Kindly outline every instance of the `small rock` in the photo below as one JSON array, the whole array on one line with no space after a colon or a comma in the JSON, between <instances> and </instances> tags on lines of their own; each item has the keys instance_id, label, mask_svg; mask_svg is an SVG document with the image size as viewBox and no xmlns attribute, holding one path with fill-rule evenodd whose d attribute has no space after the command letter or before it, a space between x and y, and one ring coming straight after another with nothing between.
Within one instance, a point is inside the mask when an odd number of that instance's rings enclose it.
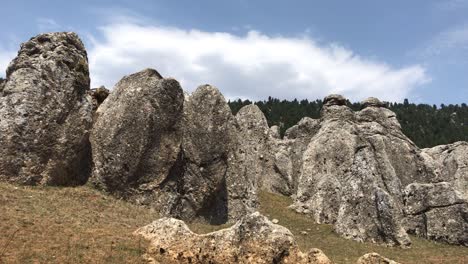
<instances>
[{"instance_id":1,"label":"small rock","mask_svg":"<svg viewBox=\"0 0 468 264\"><path fill-rule=\"evenodd\" d=\"M300 234L303 235L308 235L308 232L306 231L301 231Z\"/></svg>"},{"instance_id":2,"label":"small rock","mask_svg":"<svg viewBox=\"0 0 468 264\"><path fill-rule=\"evenodd\" d=\"M274 219L273 218L272 223L277 224L279 223L279 220L278 219Z\"/></svg>"}]
</instances>

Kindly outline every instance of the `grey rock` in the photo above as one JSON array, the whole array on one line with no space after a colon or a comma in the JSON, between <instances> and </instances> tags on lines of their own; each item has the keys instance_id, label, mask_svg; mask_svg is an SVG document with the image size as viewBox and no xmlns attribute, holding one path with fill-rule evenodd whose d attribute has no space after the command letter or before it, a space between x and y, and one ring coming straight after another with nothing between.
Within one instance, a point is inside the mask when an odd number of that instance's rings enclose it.
<instances>
[{"instance_id":1,"label":"grey rock","mask_svg":"<svg viewBox=\"0 0 468 264\"><path fill-rule=\"evenodd\" d=\"M320 128L320 121L309 117L303 117L298 123L287 130L284 137L283 144L286 145L289 152L289 159L291 160L292 172L292 188L291 192L293 195L297 193L299 178L302 172L303 156L313 136L317 133Z\"/></svg>"},{"instance_id":2,"label":"grey rock","mask_svg":"<svg viewBox=\"0 0 468 264\"><path fill-rule=\"evenodd\" d=\"M182 129L183 135L181 151L181 161L176 165L178 174L164 183L163 191L172 195L177 194L174 198L167 201L162 200L159 204L163 207L167 204L166 208L162 213L187 220L191 220L198 217L202 217L211 223L223 223L227 221L230 213L234 213L237 209L239 214L245 214L243 205L233 201L244 198L245 192L250 189L244 188L247 183L235 178L232 170L235 165L229 166L235 162L234 151L237 141L234 118L222 94L214 87L210 85L202 85L191 95L185 100ZM230 201L229 205L233 210L228 210L228 200ZM233 194L230 192L238 192Z\"/></svg>"},{"instance_id":3,"label":"grey rock","mask_svg":"<svg viewBox=\"0 0 468 264\"><path fill-rule=\"evenodd\" d=\"M241 171L239 173L246 174L245 178L249 179L256 188L265 188L269 190L273 189L272 181L264 178L272 169L274 158L273 154L269 152L269 129L266 118L258 106L251 104L241 108L236 115L237 132L239 145L238 146L238 161L241 162L240 167Z\"/></svg>"},{"instance_id":4,"label":"grey rock","mask_svg":"<svg viewBox=\"0 0 468 264\"><path fill-rule=\"evenodd\" d=\"M0 97L2 95L4 86L6 82L6 80L2 78L0 78Z\"/></svg>"},{"instance_id":5,"label":"grey rock","mask_svg":"<svg viewBox=\"0 0 468 264\"><path fill-rule=\"evenodd\" d=\"M324 106L341 105L346 105L346 99L344 96L337 94L331 94L327 96L326 96L323 101Z\"/></svg>"},{"instance_id":6,"label":"grey rock","mask_svg":"<svg viewBox=\"0 0 468 264\"><path fill-rule=\"evenodd\" d=\"M90 95L92 99L93 106L93 110L96 111L99 106L103 103L105 99L109 96L110 92L108 89L103 86L99 86L101 87L91 89L89 92Z\"/></svg>"},{"instance_id":7,"label":"grey rock","mask_svg":"<svg viewBox=\"0 0 468 264\"><path fill-rule=\"evenodd\" d=\"M359 258L356 264L399 264L399 263L390 259L386 258L382 256L377 253L367 253Z\"/></svg>"},{"instance_id":8,"label":"grey rock","mask_svg":"<svg viewBox=\"0 0 468 264\"><path fill-rule=\"evenodd\" d=\"M468 246L468 204L461 194L461 193L454 189L451 183L445 182L431 184L424 184L414 183L407 186L404 193L405 212L407 215L405 224L408 232L430 239L446 242L452 244L459 244Z\"/></svg>"},{"instance_id":9,"label":"grey rock","mask_svg":"<svg viewBox=\"0 0 468 264\"><path fill-rule=\"evenodd\" d=\"M270 127L269 135L274 138L277 139L281 139L280 129L279 126L278 126L275 125Z\"/></svg>"},{"instance_id":10,"label":"grey rock","mask_svg":"<svg viewBox=\"0 0 468 264\"><path fill-rule=\"evenodd\" d=\"M290 231L284 227L272 223L265 217L256 212L245 216L231 227L207 234L198 235L192 232L183 221L170 218L164 218L157 220L150 224L135 231L135 235L141 236L150 242L149 248L145 257L148 261L156 263L270 263L318 263L327 264L332 262L319 250L314 248L307 254L300 251Z\"/></svg>"},{"instance_id":11,"label":"grey rock","mask_svg":"<svg viewBox=\"0 0 468 264\"><path fill-rule=\"evenodd\" d=\"M378 100L372 99L364 109L355 113L345 105L346 100L340 96L334 95L326 98L321 114L321 119L318 131L314 134L303 155L303 165L299 179L297 195L291 208L299 212L309 214L316 222L334 224L336 232L344 237L359 241L369 241L405 247L410 245L410 240L405 231L403 207L403 188L414 182L432 182L437 180L437 176L433 169L426 164L424 154L402 133L395 114L378 104Z\"/></svg>"},{"instance_id":12,"label":"grey rock","mask_svg":"<svg viewBox=\"0 0 468 264\"><path fill-rule=\"evenodd\" d=\"M362 108L371 107L383 107L386 105L382 102L377 98L373 97L369 97L361 102Z\"/></svg>"},{"instance_id":13,"label":"grey rock","mask_svg":"<svg viewBox=\"0 0 468 264\"><path fill-rule=\"evenodd\" d=\"M183 102L183 92L178 82L173 79L163 79L157 71L152 69L147 69L125 77L117 83L111 94L96 111L97 118L90 137L93 150L93 158L94 166L92 180L96 186L116 196L136 201L143 204L153 204L155 199L153 195L162 183L171 177L172 168L177 161L180 148L181 138L180 121L182 116Z\"/></svg>"},{"instance_id":14,"label":"grey rock","mask_svg":"<svg viewBox=\"0 0 468 264\"><path fill-rule=\"evenodd\" d=\"M468 200L468 142L461 141L451 144L438 146L423 150L424 157L427 165L435 171L440 181L444 181L451 182L454 188L461 193L465 200Z\"/></svg>"},{"instance_id":15,"label":"grey rock","mask_svg":"<svg viewBox=\"0 0 468 264\"><path fill-rule=\"evenodd\" d=\"M84 184L89 176L91 161L89 139L89 130L92 124L92 106L91 99L88 94L90 81L89 76L87 54L82 42L74 32L41 34L22 44L18 55L10 64L6 72L6 80L0 93L0 168L0 179L23 184L40 185L71 185Z\"/></svg>"}]
</instances>

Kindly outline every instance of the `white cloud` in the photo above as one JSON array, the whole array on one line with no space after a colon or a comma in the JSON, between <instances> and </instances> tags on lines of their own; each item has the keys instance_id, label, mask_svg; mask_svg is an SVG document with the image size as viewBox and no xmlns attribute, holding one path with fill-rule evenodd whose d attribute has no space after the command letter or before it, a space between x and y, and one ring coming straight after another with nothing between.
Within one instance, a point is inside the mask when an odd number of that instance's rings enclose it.
<instances>
[{"instance_id":1,"label":"white cloud","mask_svg":"<svg viewBox=\"0 0 468 264\"><path fill-rule=\"evenodd\" d=\"M317 99L331 93L340 93L353 100L360 100L369 96L376 96L388 101L399 101L406 97L413 89L429 80L422 66L416 65L400 68L394 68L382 62L362 58L351 51L337 44L320 45L307 37L295 38L271 37L252 30L242 37L227 33L195 31L176 28L144 25L131 22L126 23L111 23L99 29L102 35L91 39L91 45L89 52L92 86L104 85L110 88L125 75L150 67L157 69L164 76L171 76L180 81L185 90L192 91L200 84L209 83L216 86L229 98L265 99L269 96L288 99L301 98Z\"/></svg>"}]
</instances>

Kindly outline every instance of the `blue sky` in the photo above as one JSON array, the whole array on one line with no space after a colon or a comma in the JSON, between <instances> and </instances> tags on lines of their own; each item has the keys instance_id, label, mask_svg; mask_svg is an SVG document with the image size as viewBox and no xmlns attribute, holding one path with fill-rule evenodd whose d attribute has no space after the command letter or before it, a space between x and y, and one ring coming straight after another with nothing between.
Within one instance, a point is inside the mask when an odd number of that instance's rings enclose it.
<instances>
[{"instance_id":1,"label":"blue sky","mask_svg":"<svg viewBox=\"0 0 468 264\"><path fill-rule=\"evenodd\" d=\"M76 31L87 46L92 82L92 86L105 85L110 88L123 76L147 67L154 67L164 75L176 78L189 93L198 85L208 83L215 85L229 98L263 99L270 95L281 98L316 99L330 93L340 93L355 101L371 96L391 101L400 101L407 97L412 101L434 104L468 102L468 0L408 1L249 1L245 0L225 1L153 1L145 0L89 1L18 0L3 2L0 20L0 76L3 76L8 63L15 55L21 43L42 32L59 31Z\"/></svg>"}]
</instances>

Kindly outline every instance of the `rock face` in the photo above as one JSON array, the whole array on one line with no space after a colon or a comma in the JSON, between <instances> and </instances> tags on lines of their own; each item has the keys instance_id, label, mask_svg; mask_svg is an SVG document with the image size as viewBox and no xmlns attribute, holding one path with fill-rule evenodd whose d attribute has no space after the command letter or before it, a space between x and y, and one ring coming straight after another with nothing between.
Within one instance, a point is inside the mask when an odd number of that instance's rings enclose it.
<instances>
[{"instance_id":1,"label":"rock face","mask_svg":"<svg viewBox=\"0 0 468 264\"><path fill-rule=\"evenodd\" d=\"M223 96L215 87L208 85L202 85L191 95L185 100L182 129L183 137L178 161L174 169L176 173L161 186L166 195L171 198L159 204L167 204L164 214L175 216L182 219L190 220L200 216L211 223L225 223L228 219L229 209L238 210L245 213L241 208L236 208L237 204L233 201L232 208L230 203L228 208L228 199L236 199L241 197L243 193L243 188L236 189L236 184L241 184L230 169L230 164L234 162L234 151L237 141L234 124L234 118ZM238 197L232 197L234 189L238 191Z\"/></svg>"},{"instance_id":2,"label":"rock face","mask_svg":"<svg viewBox=\"0 0 468 264\"><path fill-rule=\"evenodd\" d=\"M218 224L237 219L256 208L256 188L246 175L240 172L240 163L236 151L239 144L235 124L235 120L223 96L214 86L202 85L191 96L185 96L178 82L172 79L164 79L154 70L148 69L124 78L118 83L113 91L96 112L97 118L91 137L94 166L93 180L98 187L115 195L137 203L151 206L162 215L175 217L188 221L201 218L213 224Z\"/></svg>"},{"instance_id":3,"label":"rock face","mask_svg":"<svg viewBox=\"0 0 468 264\"><path fill-rule=\"evenodd\" d=\"M0 97L2 95L4 86L6 82L6 80L2 78L0 78Z\"/></svg>"},{"instance_id":4,"label":"rock face","mask_svg":"<svg viewBox=\"0 0 468 264\"><path fill-rule=\"evenodd\" d=\"M307 254L301 253L289 230L281 226L272 223L265 217L257 213L253 213L243 218L230 228L202 235L194 234L182 221L171 218L163 218L137 230L135 234L141 236L150 241L149 248L146 255L147 260L157 263L266 263L332 263L320 250L313 249Z\"/></svg>"},{"instance_id":5,"label":"rock face","mask_svg":"<svg viewBox=\"0 0 468 264\"><path fill-rule=\"evenodd\" d=\"M297 123L299 124L293 126L286 131L283 142L288 146L289 153L289 157L291 161L292 171L292 184L291 195L296 194L298 187L299 178L302 172L303 158L304 153L313 136L317 133L320 128L320 124L319 120L313 119L308 117L304 117Z\"/></svg>"},{"instance_id":6,"label":"rock face","mask_svg":"<svg viewBox=\"0 0 468 264\"><path fill-rule=\"evenodd\" d=\"M6 80L0 93L0 162L0 179L23 184L40 185L70 185L83 184L89 176L90 168L90 161L89 130L92 124L92 106L91 99L88 94L90 81L89 76L87 55L83 44L76 34L64 32L58 33L41 34L22 44L18 55L10 64L7 70Z\"/></svg>"},{"instance_id":7,"label":"rock face","mask_svg":"<svg viewBox=\"0 0 468 264\"><path fill-rule=\"evenodd\" d=\"M100 87L91 89L89 92L90 95L92 99L93 106L93 110L96 111L97 109L109 95L110 91L103 86Z\"/></svg>"},{"instance_id":8,"label":"rock face","mask_svg":"<svg viewBox=\"0 0 468 264\"><path fill-rule=\"evenodd\" d=\"M441 241L453 244L458 244L468 246L468 202L463 198L462 194L454 189L451 183L445 182L438 182L440 183L428 184L413 183L407 186L404 193L405 212L407 216L407 229L409 233L415 234L429 239Z\"/></svg>"},{"instance_id":9,"label":"rock face","mask_svg":"<svg viewBox=\"0 0 468 264\"><path fill-rule=\"evenodd\" d=\"M425 154L426 161L435 171L443 181L451 182L454 188L462 194L465 200L468 200L468 142L457 142L452 144L438 146L427 149L423 149L423 154Z\"/></svg>"},{"instance_id":10,"label":"rock face","mask_svg":"<svg viewBox=\"0 0 468 264\"><path fill-rule=\"evenodd\" d=\"M342 96L333 95L325 98L320 127L309 143L304 153L302 170L298 185L298 193L292 208L299 212L307 214L314 218L316 222L334 224L336 232L345 237L359 241L370 241L392 245L409 246L410 242L402 223L404 217L403 206L403 188L414 182L433 182L436 176L432 169L427 166L420 150L402 133L398 122L394 113L387 109L375 98L368 99L363 102L365 108L355 113L345 105L346 101Z\"/></svg>"},{"instance_id":11,"label":"rock face","mask_svg":"<svg viewBox=\"0 0 468 264\"><path fill-rule=\"evenodd\" d=\"M90 137L93 150L93 159L94 165L92 181L100 188L119 197L135 200L143 204L151 202L153 190L157 189L171 174L171 170L177 160L180 148L181 136L179 127L183 108L183 92L178 82L173 79L163 79L158 72L152 69L148 69L125 77L117 83L113 91L96 112L97 118Z\"/></svg>"}]
</instances>

